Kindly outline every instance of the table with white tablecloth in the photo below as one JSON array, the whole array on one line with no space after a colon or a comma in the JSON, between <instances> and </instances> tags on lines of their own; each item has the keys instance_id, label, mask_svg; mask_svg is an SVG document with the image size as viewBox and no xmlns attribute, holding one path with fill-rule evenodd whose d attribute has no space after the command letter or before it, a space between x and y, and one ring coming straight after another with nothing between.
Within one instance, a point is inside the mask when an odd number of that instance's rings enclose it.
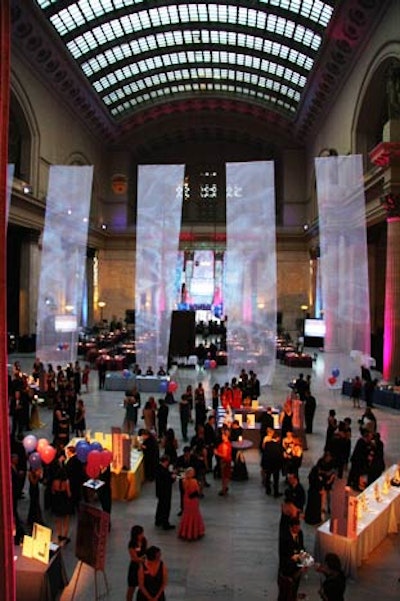
<instances>
[{"instance_id":1,"label":"table with white tablecloth","mask_svg":"<svg viewBox=\"0 0 400 601\"><path fill-rule=\"evenodd\" d=\"M375 490L376 484L381 491L388 473L391 479L397 473L397 464L389 468L378 480L370 485L363 493L368 500L368 509L357 522L357 538L348 538L330 532L330 519L321 525L316 531L315 550L314 554L317 560L322 562L327 552L336 553L341 559L343 569L346 575L354 579L357 579L357 568L361 565L362 561L367 559L370 554L389 534L398 532L400 521L400 487L391 486L386 494L381 492L381 500L377 501L375 497Z\"/></svg>"},{"instance_id":2,"label":"table with white tablecloth","mask_svg":"<svg viewBox=\"0 0 400 601\"><path fill-rule=\"evenodd\" d=\"M107 372L105 382L105 390L112 391L128 391L136 387L139 392L150 393L157 393L162 394L166 392L170 378L169 376L136 376L127 370L124 372Z\"/></svg>"}]
</instances>

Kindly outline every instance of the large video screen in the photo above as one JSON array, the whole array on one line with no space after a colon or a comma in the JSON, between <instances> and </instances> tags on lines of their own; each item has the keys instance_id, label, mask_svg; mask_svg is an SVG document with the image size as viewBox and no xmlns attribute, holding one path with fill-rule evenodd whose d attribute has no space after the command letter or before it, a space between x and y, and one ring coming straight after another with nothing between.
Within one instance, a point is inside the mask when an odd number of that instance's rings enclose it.
<instances>
[{"instance_id":1,"label":"large video screen","mask_svg":"<svg viewBox=\"0 0 400 601\"><path fill-rule=\"evenodd\" d=\"M321 319L305 319L304 328L304 337L315 337L324 338L326 329L325 326L325 321Z\"/></svg>"}]
</instances>

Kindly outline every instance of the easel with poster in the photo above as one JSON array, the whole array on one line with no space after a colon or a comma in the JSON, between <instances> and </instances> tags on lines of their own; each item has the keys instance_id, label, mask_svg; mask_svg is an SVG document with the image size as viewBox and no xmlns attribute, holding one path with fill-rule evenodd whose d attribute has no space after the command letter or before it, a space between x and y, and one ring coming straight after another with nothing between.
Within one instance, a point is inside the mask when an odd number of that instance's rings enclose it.
<instances>
[{"instance_id":1,"label":"easel with poster","mask_svg":"<svg viewBox=\"0 0 400 601\"><path fill-rule=\"evenodd\" d=\"M110 518L109 514L94 506L87 504L82 504L79 511L77 532L75 554L79 562L78 570L71 599L71 601L74 599L83 564L86 564L94 569L95 601L108 594L109 590L108 582L105 572L106 546L107 538L109 530L109 522ZM97 583L97 573L102 571L105 585L105 593L99 595Z\"/></svg>"}]
</instances>

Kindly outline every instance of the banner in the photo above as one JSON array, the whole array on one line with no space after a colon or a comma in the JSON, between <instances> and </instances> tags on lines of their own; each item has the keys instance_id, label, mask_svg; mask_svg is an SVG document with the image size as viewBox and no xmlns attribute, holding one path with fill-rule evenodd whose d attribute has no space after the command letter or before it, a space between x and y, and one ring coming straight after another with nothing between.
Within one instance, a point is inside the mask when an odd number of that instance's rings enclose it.
<instances>
[{"instance_id":1,"label":"banner","mask_svg":"<svg viewBox=\"0 0 400 601\"><path fill-rule=\"evenodd\" d=\"M182 209L182 184L184 176L184 165L146 165L139 167L138 182L138 197L136 239L136 281L135 306L136 360L144 372L150 364L155 370L160 365L167 366L172 310L176 308L176 266L178 255L180 229Z\"/></svg>"},{"instance_id":2,"label":"banner","mask_svg":"<svg viewBox=\"0 0 400 601\"><path fill-rule=\"evenodd\" d=\"M224 300L224 311L227 317L227 344L229 377L238 376L242 368L255 371L261 384L270 384L274 373L276 326L276 255L274 167L273 162L254 162L250 163L230 163L226 165L227 249L225 257Z\"/></svg>"},{"instance_id":3,"label":"banner","mask_svg":"<svg viewBox=\"0 0 400 601\"><path fill-rule=\"evenodd\" d=\"M76 361L77 353L78 332L80 327L86 258L87 236L93 173L93 166L50 166L49 182L43 238L38 300L36 353L42 362L60 363Z\"/></svg>"},{"instance_id":4,"label":"banner","mask_svg":"<svg viewBox=\"0 0 400 601\"><path fill-rule=\"evenodd\" d=\"M370 323L369 288L363 172L361 154L351 156L335 156L315 159L317 191L318 196L321 264L322 300L326 330L324 349L325 353L325 376L331 385L341 386L342 379L352 377L350 355L351 350L359 350L365 355L370 356ZM337 381L333 382L333 371L338 374Z\"/></svg>"}]
</instances>

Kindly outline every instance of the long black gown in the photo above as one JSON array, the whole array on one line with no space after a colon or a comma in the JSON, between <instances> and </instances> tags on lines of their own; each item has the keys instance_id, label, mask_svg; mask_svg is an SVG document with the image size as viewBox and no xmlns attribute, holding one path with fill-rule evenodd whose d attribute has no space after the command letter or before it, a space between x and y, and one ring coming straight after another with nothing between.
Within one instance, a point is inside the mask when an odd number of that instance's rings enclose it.
<instances>
[{"instance_id":1,"label":"long black gown","mask_svg":"<svg viewBox=\"0 0 400 601\"><path fill-rule=\"evenodd\" d=\"M319 471L317 466L314 466L311 470L308 477L309 485L307 496L307 501L304 520L307 524L314 525L321 523L321 496L320 492L322 488L322 482L319 476Z\"/></svg>"}]
</instances>

